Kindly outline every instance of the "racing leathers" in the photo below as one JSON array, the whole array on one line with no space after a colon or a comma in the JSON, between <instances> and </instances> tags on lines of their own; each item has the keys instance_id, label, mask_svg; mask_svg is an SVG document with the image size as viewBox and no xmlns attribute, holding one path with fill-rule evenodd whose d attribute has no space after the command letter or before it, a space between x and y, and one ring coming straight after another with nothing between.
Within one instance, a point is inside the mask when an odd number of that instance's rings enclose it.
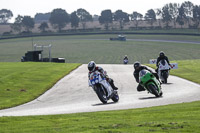
<instances>
[{"instance_id":1,"label":"racing leathers","mask_svg":"<svg viewBox=\"0 0 200 133\"><path fill-rule=\"evenodd\" d=\"M114 84L114 83L113 79L109 78L107 74L103 69L102 67L97 67L99 66L95 67L95 70L94 71L97 71L101 73L106 79L114 90L118 90L118 89ZM89 76L93 71L89 71L88 76L89 78Z\"/></svg>"}]
</instances>

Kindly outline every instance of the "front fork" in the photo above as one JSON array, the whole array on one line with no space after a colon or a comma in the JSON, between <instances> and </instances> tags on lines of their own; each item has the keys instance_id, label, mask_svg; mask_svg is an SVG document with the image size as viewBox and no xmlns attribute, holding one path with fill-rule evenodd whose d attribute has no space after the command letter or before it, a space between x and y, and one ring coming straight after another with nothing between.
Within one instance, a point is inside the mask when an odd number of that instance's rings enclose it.
<instances>
[{"instance_id":1,"label":"front fork","mask_svg":"<svg viewBox=\"0 0 200 133\"><path fill-rule=\"evenodd\" d=\"M108 93L108 97L110 97L112 95L113 91L112 87L111 86L106 80L103 80L99 83L102 84L104 86Z\"/></svg>"}]
</instances>

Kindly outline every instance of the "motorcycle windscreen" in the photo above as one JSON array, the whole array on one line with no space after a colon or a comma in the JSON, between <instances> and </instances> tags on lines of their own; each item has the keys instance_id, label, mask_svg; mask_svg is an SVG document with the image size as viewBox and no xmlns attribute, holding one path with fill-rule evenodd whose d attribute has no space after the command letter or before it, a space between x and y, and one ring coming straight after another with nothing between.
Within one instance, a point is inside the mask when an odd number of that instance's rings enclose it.
<instances>
[{"instance_id":1,"label":"motorcycle windscreen","mask_svg":"<svg viewBox=\"0 0 200 133\"><path fill-rule=\"evenodd\" d=\"M142 77L146 75L148 71L144 69L139 72L139 77Z\"/></svg>"},{"instance_id":2,"label":"motorcycle windscreen","mask_svg":"<svg viewBox=\"0 0 200 133\"><path fill-rule=\"evenodd\" d=\"M161 60L160 62L163 66L167 63L166 62L165 60Z\"/></svg>"},{"instance_id":3,"label":"motorcycle windscreen","mask_svg":"<svg viewBox=\"0 0 200 133\"><path fill-rule=\"evenodd\" d=\"M169 66L166 60L164 60L164 59L160 61L159 66L159 70L168 70L169 68Z\"/></svg>"},{"instance_id":4,"label":"motorcycle windscreen","mask_svg":"<svg viewBox=\"0 0 200 133\"><path fill-rule=\"evenodd\" d=\"M141 80L148 72L148 71L144 69L140 71L139 74L139 81L141 81Z\"/></svg>"}]
</instances>

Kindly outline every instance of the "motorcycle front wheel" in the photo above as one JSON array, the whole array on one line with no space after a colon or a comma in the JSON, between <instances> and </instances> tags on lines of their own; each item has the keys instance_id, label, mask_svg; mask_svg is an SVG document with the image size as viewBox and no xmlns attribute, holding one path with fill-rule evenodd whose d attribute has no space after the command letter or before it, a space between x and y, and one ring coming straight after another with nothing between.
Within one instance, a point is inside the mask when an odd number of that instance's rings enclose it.
<instances>
[{"instance_id":1,"label":"motorcycle front wheel","mask_svg":"<svg viewBox=\"0 0 200 133\"><path fill-rule=\"evenodd\" d=\"M149 91L150 89L152 93L153 94L157 97L161 96L159 95L157 87L153 84L149 84L148 87Z\"/></svg>"},{"instance_id":2,"label":"motorcycle front wheel","mask_svg":"<svg viewBox=\"0 0 200 133\"><path fill-rule=\"evenodd\" d=\"M112 99L114 102L118 102L119 100L119 96L117 92L113 95Z\"/></svg>"},{"instance_id":3,"label":"motorcycle front wheel","mask_svg":"<svg viewBox=\"0 0 200 133\"><path fill-rule=\"evenodd\" d=\"M106 102L107 104L108 99L107 98L107 94L105 89L102 85L98 85L96 91L97 95L101 102L105 104Z\"/></svg>"},{"instance_id":4,"label":"motorcycle front wheel","mask_svg":"<svg viewBox=\"0 0 200 133\"><path fill-rule=\"evenodd\" d=\"M162 82L166 84L167 82L168 74L165 70L162 75L163 75L164 81Z\"/></svg>"}]
</instances>

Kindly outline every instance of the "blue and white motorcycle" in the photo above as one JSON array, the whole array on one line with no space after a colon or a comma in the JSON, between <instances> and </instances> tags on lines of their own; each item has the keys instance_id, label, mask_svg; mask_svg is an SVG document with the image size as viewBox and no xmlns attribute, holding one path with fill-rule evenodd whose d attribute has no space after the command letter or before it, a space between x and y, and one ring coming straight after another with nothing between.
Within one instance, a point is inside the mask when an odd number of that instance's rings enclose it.
<instances>
[{"instance_id":1,"label":"blue and white motorcycle","mask_svg":"<svg viewBox=\"0 0 200 133\"><path fill-rule=\"evenodd\" d=\"M91 73L90 72L89 79L89 86L91 86L96 93L101 102L105 104L110 99L111 99L115 102L118 102L119 99L118 92L117 90L113 90L113 89L109 83L106 79L105 76L100 73L101 72L96 71Z\"/></svg>"},{"instance_id":2,"label":"blue and white motorcycle","mask_svg":"<svg viewBox=\"0 0 200 133\"><path fill-rule=\"evenodd\" d=\"M124 64L128 64L128 59L124 59L123 62Z\"/></svg>"}]
</instances>

